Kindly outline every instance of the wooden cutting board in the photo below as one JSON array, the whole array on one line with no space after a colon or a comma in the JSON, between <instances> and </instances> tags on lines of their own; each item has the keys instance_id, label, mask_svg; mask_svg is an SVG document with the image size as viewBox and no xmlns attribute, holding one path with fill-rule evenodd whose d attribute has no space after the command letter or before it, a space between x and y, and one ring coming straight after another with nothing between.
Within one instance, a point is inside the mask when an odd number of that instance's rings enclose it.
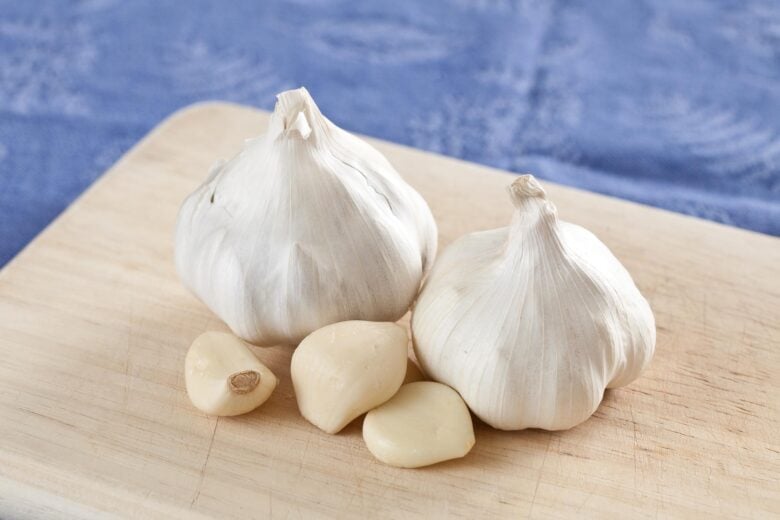
<instances>
[{"instance_id":1,"label":"wooden cutting board","mask_svg":"<svg viewBox=\"0 0 780 520\"><path fill-rule=\"evenodd\" d=\"M419 470L394 469L375 461L362 443L360 419L336 437L322 433L299 416L289 378L290 348L255 349L282 381L266 405L245 417L216 419L198 412L187 402L182 367L187 347L200 332L226 327L178 282L172 262L172 232L179 204L204 178L214 158L234 155L245 138L263 132L268 114L229 104L207 102L177 112L143 140L0 273L0 517L209 517L213 518L414 517L658 517L711 516L748 519L780 513L780 240L546 183L562 217L593 230L624 263L655 310L658 329L657 351L649 370L629 387L609 392L591 420L567 432L501 432L477 423L477 445L466 458ZM442 247L465 232L505 225L512 211L505 190L513 177L506 173L386 143L373 141L428 201L439 224Z\"/></svg>"}]
</instances>

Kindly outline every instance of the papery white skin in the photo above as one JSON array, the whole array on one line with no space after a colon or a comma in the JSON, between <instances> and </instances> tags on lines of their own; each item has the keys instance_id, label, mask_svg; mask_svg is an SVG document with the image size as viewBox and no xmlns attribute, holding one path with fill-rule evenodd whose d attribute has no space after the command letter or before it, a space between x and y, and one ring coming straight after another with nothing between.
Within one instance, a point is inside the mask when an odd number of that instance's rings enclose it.
<instances>
[{"instance_id":1,"label":"papery white skin","mask_svg":"<svg viewBox=\"0 0 780 520\"><path fill-rule=\"evenodd\" d=\"M183 282L242 339L259 345L296 344L311 331L344 320L396 321L408 310L436 253L437 231L431 212L421 196L403 180L384 157L369 144L339 128L323 116L304 87L280 94L266 134L246 142L242 151L228 163L218 163L205 183L185 200L179 214L176 233L176 265Z\"/></svg>"},{"instance_id":2,"label":"papery white skin","mask_svg":"<svg viewBox=\"0 0 780 520\"><path fill-rule=\"evenodd\" d=\"M558 430L574 427L595 413L605 389L626 385L638 377L653 355L656 334L653 313L626 270L603 243L585 228L558 220L554 206L547 201L545 191L531 175L520 176L509 188L516 209L510 226L466 235L445 249L431 271L412 314L412 332L417 359L428 376L456 389L479 418L497 428L508 430L535 428Z\"/></svg>"}]
</instances>

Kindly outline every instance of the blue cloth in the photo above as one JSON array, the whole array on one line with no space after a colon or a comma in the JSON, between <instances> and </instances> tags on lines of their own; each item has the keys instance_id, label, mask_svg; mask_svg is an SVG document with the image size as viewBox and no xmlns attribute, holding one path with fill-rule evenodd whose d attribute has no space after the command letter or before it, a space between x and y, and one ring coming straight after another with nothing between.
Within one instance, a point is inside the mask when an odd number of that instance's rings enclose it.
<instances>
[{"instance_id":1,"label":"blue cloth","mask_svg":"<svg viewBox=\"0 0 780 520\"><path fill-rule=\"evenodd\" d=\"M313 0L253 1L0 0L0 266L8 260L116 159L166 115L189 103L206 99L224 99L271 109L277 91L305 84L327 116L350 130L518 172L532 171L543 178L780 236L780 3L774 0L562 1L475 0L366 2Z\"/></svg>"}]
</instances>

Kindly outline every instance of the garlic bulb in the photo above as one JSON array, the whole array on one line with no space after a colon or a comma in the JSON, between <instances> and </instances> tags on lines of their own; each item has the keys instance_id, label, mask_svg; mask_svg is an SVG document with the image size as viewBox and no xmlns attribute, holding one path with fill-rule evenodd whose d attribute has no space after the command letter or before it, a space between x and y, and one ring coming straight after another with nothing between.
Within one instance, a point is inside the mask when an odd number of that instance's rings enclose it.
<instances>
[{"instance_id":1,"label":"garlic bulb","mask_svg":"<svg viewBox=\"0 0 780 520\"><path fill-rule=\"evenodd\" d=\"M597 408L606 389L626 385L636 378L652 358L655 342L655 325L651 309L634 284L628 272L601 241L584 228L558 220L554 206L547 201L545 191L531 175L523 175L510 186L510 194L516 208L510 227L474 233L458 239L441 254L422 290L412 316L412 334L417 358L427 375L456 389L476 415L495 428L510 430L533 428L557 430L570 428L587 419Z\"/></svg>"},{"instance_id":2,"label":"garlic bulb","mask_svg":"<svg viewBox=\"0 0 780 520\"><path fill-rule=\"evenodd\" d=\"M246 142L242 151L229 162L217 164L205 183L185 200L178 216L175 251L177 269L184 283L241 338L259 345L299 342L307 334L330 323L354 319L393 322L405 314L419 290L421 279L435 256L437 237L435 222L423 198L403 180L384 157L372 146L334 125L322 115L307 91L303 88L280 93L266 134Z\"/></svg>"}]
</instances>

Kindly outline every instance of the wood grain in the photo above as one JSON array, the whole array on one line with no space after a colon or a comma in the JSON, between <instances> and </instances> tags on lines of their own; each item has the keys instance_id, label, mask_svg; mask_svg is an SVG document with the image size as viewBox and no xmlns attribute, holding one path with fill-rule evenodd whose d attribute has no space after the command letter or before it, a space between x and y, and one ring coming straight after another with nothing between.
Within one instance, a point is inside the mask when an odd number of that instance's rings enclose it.
<instances>
[{"instance_id":1,"label":"wood grain","mask_svg":"<svg viewBox=\"0 0 780 520\"><path fill-rule=\"evenodd\" d=\"M568 432L499 432L478 423L476 448L466 458L419 470L393 469L375 461L362 443L359 419L338 436L325 435L299 417L289 378L289 348L256 349L282 382L265 406L245 417L216 419L201 414L188 403L182 377L183 358L191 341L203 331L226 328L180 285L172 264L172 231L179 202L204 178L213 159L234 154L244 138L262 132L268 115L232 104L199 104L174 114L118 163L0 273L0 517L207 517L211 518L416 517L690 517L758 518L780 513L780 240L546 183L562 217L593 230L625 264L657 313L658 349L649 370L630 387L608 392L595 417ZM468 231L505 225L512 210L504 191L511 178L508 174L390 144L373 141L428 201L440 226L441 246Z\"/></svg>"}]
</instances>

